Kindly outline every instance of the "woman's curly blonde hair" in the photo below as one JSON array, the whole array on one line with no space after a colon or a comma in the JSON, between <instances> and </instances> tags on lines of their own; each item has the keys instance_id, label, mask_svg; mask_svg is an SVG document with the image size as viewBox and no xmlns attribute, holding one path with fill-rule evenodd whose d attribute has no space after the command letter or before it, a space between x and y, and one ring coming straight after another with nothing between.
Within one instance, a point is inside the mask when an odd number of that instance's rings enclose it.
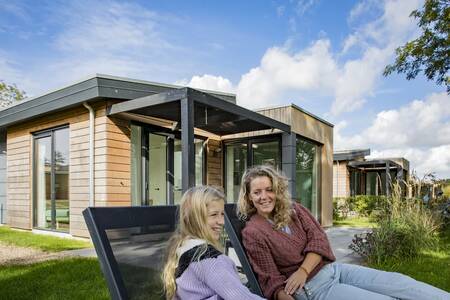
<instances>
[{"instance_id":1,"label":"woman's curly blonde hair","mask_svg":"<svg viewBox=\"0 0 450 300\"><path fill-rule=\"evenodd\" d=\"M258 165L246 170L242 178L238 204L238 212L242 219L247 219L256 213L258 213L249 196L250 192L250 184L252 180L258 177L268 177L271 181L273 190L276 196L274 209L272 213L273 222L276 229L280 229L290 224L291 220L292 206L291 197L288 190L288 179L277 171L272 166L264 165Z\"/></svg>"}]
</instances>

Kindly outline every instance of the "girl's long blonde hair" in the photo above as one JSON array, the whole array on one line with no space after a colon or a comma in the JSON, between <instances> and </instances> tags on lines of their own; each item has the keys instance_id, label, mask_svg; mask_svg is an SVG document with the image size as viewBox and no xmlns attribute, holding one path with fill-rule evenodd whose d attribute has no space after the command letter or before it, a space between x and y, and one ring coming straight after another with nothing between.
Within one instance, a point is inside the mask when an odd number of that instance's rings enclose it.
<instances>
[{"instance_id":1,"label":"girl's long blonde hair","mask_svg":"<svg viewBox=\"0 0 450 300\"><path fill-rule=\"evenodd\" d=\"M242 178L238 204L238 212L243 219L247 219L256 213L257 211L252 202L249 195L250 191L250 184L252 180L258 177L268 177L272 184L272 188L276 197L274 211L272 212L272 216L274 223L276 229L280 229L289 224L291 221L292 206L291 197L288 190L288 179L277 171L272 167L267 165L258 165L246 170Z\"/></svg>"},{"instance_id":2,"label":"girl's long blonde hair","mask_svg":"<svg viewBox=\"0 0 450 300\"><path fill-rule=\"evenodd\" d=\"M208 212L207 208L210 203L214 201L221 201L225 202L225 195L219 190L210 186L196 186L186 191L181 199L179 210L179 223L176 231L170 240L167 258L163 271L162 277L166 299L172 299L176 292L175 272L179 262L179 258L177 254L177 249L187 240L193 238L203 239L209 244L213 245L216 249L221 250L221 246L219 242L213 238L207 225ZM194 260L202 255L206 250L207 244L202 245L194 256Z\"/></svg>"}]
</instances>

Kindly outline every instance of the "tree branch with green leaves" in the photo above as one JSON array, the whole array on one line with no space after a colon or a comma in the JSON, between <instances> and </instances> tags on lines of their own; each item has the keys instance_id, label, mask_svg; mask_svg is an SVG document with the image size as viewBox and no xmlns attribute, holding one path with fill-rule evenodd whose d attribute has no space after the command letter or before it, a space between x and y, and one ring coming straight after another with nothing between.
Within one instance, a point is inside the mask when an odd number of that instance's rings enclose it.
<instances>
[{"instance_id":1,"label":"tree branch with green leaves","mask_svg":"<svg viewBox=\"0 0 450 300\"><path fill-rule=\"evenodd\" d=\"M415 78L421 71L430 80L436 81L437 84L446 86L447 91L450 95L450 79L449 75L450 61L450 1L446 0L426 0L422 8L412 12L409 16L418 19L418 25L422 30L422 34L416 39L408 42L403 46L396 49L396 58L394 63L386 66L383 74L386 76L394 72L406 74L406 79L410 80Z\"/></svg>"},{"instance_id":2,"label":"tree branch with green leaves","mask_svg":"<svg viewBox=\"0 0 450 300\"><path fill-rule=\"evenodd\" d=\"M19 101L25 98L26 94L25 92L17 88L16 84L11 85L4 82L0 80L0 107L7 107L14 103L14 102Z\"/></svg>"}]
</instances>

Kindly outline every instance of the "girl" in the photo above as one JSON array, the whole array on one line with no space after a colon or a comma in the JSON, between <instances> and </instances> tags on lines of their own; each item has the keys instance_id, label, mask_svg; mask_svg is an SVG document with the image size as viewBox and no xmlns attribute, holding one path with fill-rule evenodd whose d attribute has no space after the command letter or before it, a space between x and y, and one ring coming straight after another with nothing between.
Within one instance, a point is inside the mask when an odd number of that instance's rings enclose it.
<instances>
[{"instance_id":1,"label":"girl","mask_svg":"<svg viewBox=\"0 0 450 300\"><path fill-rule=\"evenodd\" d=\"M240 192L238 205L240 214L249 220L242 232L243 243L262 289L267 299L313 300L332 299L337 300L346 299L359 300L416 299L450 299L450 295L446 292L398 273L386 272L354 265L336 263L333 253L326 235L319 224L307 209L296 203L292 203L288 191L287 179L269 166L257 166L246 171L243 177Z\"/></svg>"},{"instance_id":2,"label":"girl","mask_svg":"<svg viewBox=\"0 0 450 300\"><path fill-rule=\"evenodd\" d=\"M224 224L224 194L215 188L208 186L197 186L186 191L181 200L180 211L179 228L172 238L169 249L168 258L163 271L163 280L167 299L228 299L232 300L241 299L264 299L253 294L241 283L235 266L231 259L220 252L221 246L219 242Z\"/></svg>"}]
</instances>

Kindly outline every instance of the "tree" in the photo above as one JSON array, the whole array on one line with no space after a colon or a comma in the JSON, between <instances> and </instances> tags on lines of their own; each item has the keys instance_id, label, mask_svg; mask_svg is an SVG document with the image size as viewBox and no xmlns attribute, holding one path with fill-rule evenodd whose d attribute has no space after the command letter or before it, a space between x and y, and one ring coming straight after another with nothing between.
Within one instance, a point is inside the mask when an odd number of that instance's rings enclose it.
<instances>
[{"instance_id":1,"label":"tree","mask_svg":"<svg viewBox=\"0 0 450 300\"><path fill-rule=\"evenodd\" d=\"M409 16L418 19L418 25L422 30L422 34L416 39L408 42L403 46L396 49L396 56L395 63L387 66L384 71L384 77L395 71L398 73L405 73L408 80L413 79L422 71L429 80L436 80L437 84L446 86L447 91L450 95L450 80L448 73L450 66L450 2L447 0L426 0L423 6L420 10L414 10Z\"/></svg>"},{"instance_id":2,"label":"tree","mask_svg":"<svg viewBox=\"0 0 450 300\"><path fill-rule=\"evenodd\" d=\"M0 80L0 107L6 107L10 105L16 101L19 101L25 98L26 94L24 91L18 89L16 85L15 84L11 85L7 84Z\"/></svg>"}]
</instances>

